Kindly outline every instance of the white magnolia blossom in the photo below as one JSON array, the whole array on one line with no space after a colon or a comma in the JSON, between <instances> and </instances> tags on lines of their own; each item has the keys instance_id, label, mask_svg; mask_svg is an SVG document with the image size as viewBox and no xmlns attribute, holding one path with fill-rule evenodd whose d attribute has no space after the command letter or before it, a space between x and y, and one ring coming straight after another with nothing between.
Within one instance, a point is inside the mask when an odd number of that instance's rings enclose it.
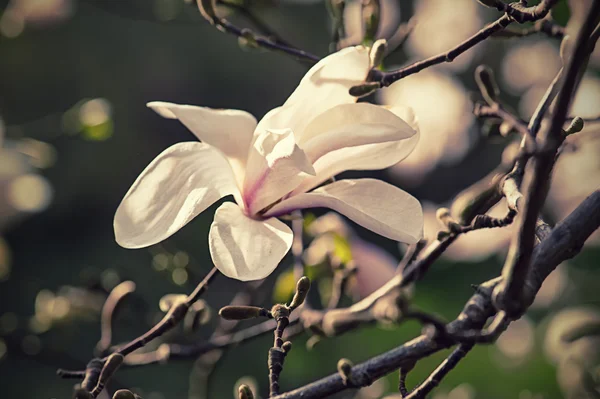
<instances>
[{"instance_id":1,"label":"white magnolia blossom","mask_svg":"<svg viewBox=\"0 0 600 399\"><path fill-rule=\"evenodd\" d=\"M241 280L255 280L269 276L291 247L293 236L291 229L277 218L302 208L327 207L340 212L361 225L390 239L411 243L421 239L423 219L421 206L415 198L396 187L375 179L342 180L315 188L345 170L370 170L386 168L399 162L413 150L419 137L414 115L410 109L403 107L386 108L366 103L358 103L348 92L349 88L364 81L369 69L369 50L360 46L346 49L327 57L312 67L283 106L273 109L259 122L249 113L238 110L222 110L152 101L148 106L164 117L179 120L203 142L178 143L165 150L143 171L125 196L115 215L114 226L117 243L126 248L141 248L160 242L173 234L216 201L231 194L237 203L225 202L217 209L209 234L209 248L214 265L225 275Z\"/></svg>"}]
</instances>

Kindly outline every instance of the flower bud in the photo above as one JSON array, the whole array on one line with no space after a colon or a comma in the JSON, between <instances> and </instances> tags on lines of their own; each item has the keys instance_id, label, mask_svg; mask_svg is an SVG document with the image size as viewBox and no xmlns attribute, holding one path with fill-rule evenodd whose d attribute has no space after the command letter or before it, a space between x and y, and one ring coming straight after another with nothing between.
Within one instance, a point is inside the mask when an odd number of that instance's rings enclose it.
<instances>
[{"instance_id":1,"label":"flower bud","mask_svg":"<svg viewBox=\"0 0 600 399\"><path fill-rule=\"evenodd\" d=\"M339 360L337 364L337 368L338 372L342 378L345 385L350 379L352 373L352 369L353 365L351 361L345 358L343 358Z\"/></svg>"},{"instance_id":2,"label":"flower bud","mask_svg":"<svg viewBox=\"0 0 600 399\"><path fill-rule=\"evenodd\" d=\"M570 125L565 130L565 134L568 135L572 134L577 133L583 130L585 124L583 119L580 117L575 117L572 121Z\"/></svg>"},{"instance_id":3,"label":"flower bud","mask_svg":"<svg viewBox=\"0 0 600 399\"><path fill-rule=\"evenodd\" d=\"M493 71L486 65L479 65L475 71L475 79L479 89L486 102L490 104L496 103L500 92L497 84L494 77Z\"/></svg>"},{"instance_id":4,"label":"flower bud","mask_svg":"<svg viewBox=\"0 0 600 399\"><path fill-rule=\"evenodd\" d=\"M307 295L311 285L310 281L305 275L298 280L296 287L296 291L290 305L291 308L294 309L301 305L304 301Z\"/></svg>"},{"instance_id":5,"label":"flower bud","mask_svg":"<svg viewBox=\"0 0 600 399\"><path fill-rule=\"evenodd\" d=\"M271 309L270 314L274 319L278 321L284 318L288 318L292 309L292 308L282 304L275 304Z\"/></svg>"},{"instance_id":6,"label":"flower bud","mask_svg":"<svg viewBox=\"0 0 600 399\"><path fill-rule=\"evenodd\" d=\"M286 354L290 352L292 348L292 343L291 341L287 341L283 343L282 348L283 350Z\"/></svg>"},{"instance_id":7,"label":"flower bud","mask_svg":"<svg viewBox=\"0 0 600 399\"><path fill-rule=\"evenodd\" d=\"M253 399L254 397L253 393L249 386L245 384L241 384L238 389L239 399Z\"/></svg>"},{"instance_id":8,"label":"flower bud","mask_svg":"<svg viewBox=\"0 0 600 399\"><path fill-rule=\"evenodd\" d=\"M370 53L370 68L378 67L382 62L384 58L387 47L387 41L384 39L380 39L375 42L371 48Z\"/></svg>"},{"instance_id":9,"label":"flower bud","mask_svg":"<svg viewBox=\"0 0 600 399\"><path fill-rule=\"evenodd\" d=\"M168 312L173 306L180 302L185 300L187 298L186 295L178 294L165 294L159 301L159 306L160 310L164 312Z\"/></svg>"},{"instance_id":10,"label":"flower bud","mask_svg":"<svg viewBox=\"0 0 600 399\"><path fill-rule=\"evenodd\" d=\"M360 85L354 86L349 89L349 94L355 97L362 97L367 96L373 93L378 89L382 87L380 82L367 82Z\"/></svg>"},{"instance_id":11,"label":"flower bud","mask_svg":"<svg viewBox=\"0 0 600 399\"><path fill-rule=\"evenodd\" d=\"M219 314L223 319L228 320L242 320L260 317L268 317L269 311L266 309L260 307L250 306L226 306L220 309Z\"/></svg>"},{"instance_id":12,"label":"flower bud","mask_svg":"<svg viewBox=\"0 0 600 399\"><path fill-rule=\"evenodd\" d=\"M512 131L514 127L513 124L509 123L510 122L503 121L499 126L499 132L503 137L507 137Z\"/></svg>"},{"instance_id":13,"label":"flower bud","mask_svg":"<svg viewBox=\"0 0 600 399\"><path fill-rule=\"evenodd\" d=\"M242 29L241 34L241 35L238 39L238 43L241 48L247 50L251 50L259 48L255 34L249 29Z\"/></svg>"},{"instance_id":14,"label":"flower bud","mask_svg":"<svg viewBox=\"0 0 600 399\"><path fill-rule=\"evenodd\" d=\"M441 224L445 227L448 228L450 232L455 233L459 232L461 227L452 217L448 208L439 208L436 213L436 217Z\"/></svg>"}]
</instances>

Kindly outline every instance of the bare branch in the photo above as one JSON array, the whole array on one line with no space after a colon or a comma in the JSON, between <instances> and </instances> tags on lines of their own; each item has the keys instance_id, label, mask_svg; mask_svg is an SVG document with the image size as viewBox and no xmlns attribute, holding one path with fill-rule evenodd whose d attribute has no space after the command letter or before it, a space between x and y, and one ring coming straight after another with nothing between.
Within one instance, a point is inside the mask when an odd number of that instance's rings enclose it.
<instances>
[{"instance_id":1,"label":"bare branch","mask_svg":"<svg viewBox=\"0 0 600 399\"><path fill-rule=\"evenodd\" d=\"M569 107L576 88L581 69L586 67L589 54L589 39L600 19L600 0L595 0L592 5L585 21L579 32L574 51L569 63L565 69L565 77L561 84L554 109L540 133L541 144L533 159L533 166L525 175L523 193L525 206L518 219L518 232L512 241L507 260L503 269L504 282L496 291L497 306L511 315L519 315L523 310L521 297L535 242L535 232L538 216L543 205L549 188L549 181L556 158L557 152L565 137L562 128L569 111Z\"/></svg>"}]
</instances>

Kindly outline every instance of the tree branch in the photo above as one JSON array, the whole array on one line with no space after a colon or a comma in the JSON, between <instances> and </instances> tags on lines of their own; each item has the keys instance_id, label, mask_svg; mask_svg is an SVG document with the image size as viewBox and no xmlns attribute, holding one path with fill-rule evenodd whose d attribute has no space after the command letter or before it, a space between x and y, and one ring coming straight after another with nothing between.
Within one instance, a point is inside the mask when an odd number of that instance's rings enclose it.
<instances>
[{"instance_id":1,"label":"tree branch","mask_svg":"<svg viewBox=\"0 0 600 399\"><path fill-rule=\"evenodd\" d=\"M575 255L589 236L600 226L600 189L592 194L572 213L553 229L550 235L536 247L533 253L530 273L527 279L528 294L527 299L532 302L543 281L551 271L563 261ZM353 374L360 376L357 386L363 386L411 362L428 356L453 344L444 340L437 340L426 335L422 335L398 347L353 367ZM480 329L488 318L496 312L490 298L492 290L502 279L496 278L480 285L478 291L474 294L458 317L446 327L450 330L471 330ZM335 373L304 386L277 396L273 399L306 399L319 398L348 389L339 374Z\"/></svg>"},{"instance_id":2,"label":"tree branch","mask_svg":"<svg viewBox=\"0 0 600 399\"><path fill-rule=\"evenodd\" d=\"M587 17L579 32L574 51L569 63L565 70L565 77L560 86L555 106L546 124L542 126L539 149L534 156L532 168L526 172L524 180L524 210L519 215L517 233L511 243L507 260L503 269L504 282L497 289L495 296L496 305L501 309L506 311L511 315L518 315L523 311L522 304L523 287L528 270L535 241L535 232L538 216L544 203L549 187L549 181L556 158L557 152L565 137L562 128L569 111L569 107L576 88L581 69L587 65L589 39L600 19L600 0L594 0Z\"/></svg>"}]
</instances>

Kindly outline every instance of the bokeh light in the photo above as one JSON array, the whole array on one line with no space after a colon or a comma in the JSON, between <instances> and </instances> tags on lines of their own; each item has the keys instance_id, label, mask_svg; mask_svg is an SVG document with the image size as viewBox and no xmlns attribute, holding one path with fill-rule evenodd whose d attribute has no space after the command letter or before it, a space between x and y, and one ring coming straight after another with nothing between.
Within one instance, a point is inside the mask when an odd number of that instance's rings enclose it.
<instances>
[{"instance_id":1,"label":"bokeh light","mask_svg":"<svg viewBox=\"0 0 600 399\"><path fill-rule=\"evenodd\" d=\"M527 316L523 316L518 320L511 323L508 328L498 339L495 346L503 358L497 360L501 365L509 368L521 364L527 360L534 349L535 345L535 331L533 322Z\"/></svg>"},{"instance_id":2,"label":"bokeh light","mask_svg":"<svg viewBox=\"0 0 600 399\"><path fill-rule=\"evenodd\" d=\"M52 188L46 179L41 176L34 174L27 174L18 177L11 182L8 189L8 195L9 201L14 209L25 212L38 212L46 208L50 203L52 196Z\"/></svg>"},{"instance_id":3,"label":"bokeh light","mask_svg":"<svg viewBox=\"0 0 600 399\"><path fill-rule=\"evenodd\" d=\"M68 18L73 14L74 8L73 0L10 0L9 4L0 18L0 34L6 37L13 38L19 36L27 25L32 25L38 27L42 27L61 22Z\"/></svg>"},{"instance_id":4,"label":"bokeh light","mask_svg":"<svg viewBox=\"0 0 600 399\"><path fill-rule=\"evenodd\" d=\"M445 73L428 70L409 76L393 84L389 88L379 91L379 99L382 104L389 105L406 105L413 108L417 117L421 136L416 148L407 158L391 169L391 173L399 177L407 184L417 184L424 176L438 165L451 164L460 160L466 153L470 146L469 129L474 119L471 110L471 104L464 87L458 80Z\"/></svg>"},{"instance_id":5,"label":"bokeh light","mask_svg":"<svg viewBox=\"0 0 600 399\"><path fill-rule=\"evenodd\" d=\"M528 39L517 43L510 48L503 60L501 71L502 80L504 84L503 88L514 94L521 94L530 87L540 85L545 88L554 78L562 65L558 49L558 45L546 39Z\"/></svg>"},{"instance_id":6,"label":"bokeh light","mask_svg":"<svg viewBox=\"0 0 600 399\"><path fill-rule=\"evenodd\" d=\"M430 57L449 50L468 38L482 28L483 22L479 12L482 7L475 2L468 0L441 1L435 0L421 0L414 3L415 7L414 17L417 22L407 42L407 47L410 54L419 59ZM446 63L435 68L446 68L456 71L462 71L469 65L479 49L476 47L456 58L452 63Z\"/></svg>"}]
</instances>

